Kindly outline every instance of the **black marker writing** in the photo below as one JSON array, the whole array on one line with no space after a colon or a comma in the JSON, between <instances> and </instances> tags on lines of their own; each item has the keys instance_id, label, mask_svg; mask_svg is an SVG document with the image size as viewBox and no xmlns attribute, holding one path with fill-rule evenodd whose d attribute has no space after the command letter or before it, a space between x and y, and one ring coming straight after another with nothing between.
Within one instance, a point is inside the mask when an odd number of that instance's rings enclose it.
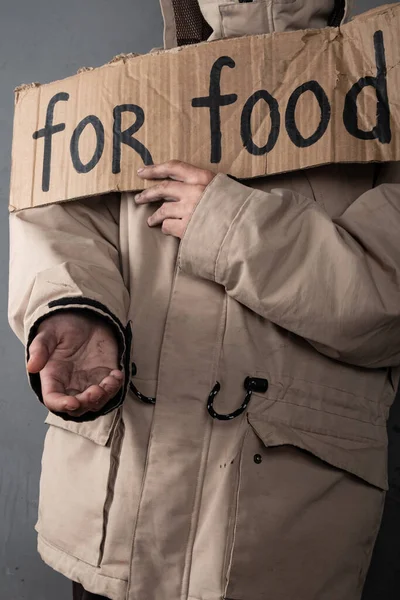
<instances>
[{"instance_id":1,"label":"black marker writing","mask_svg":"<svg viewBox=\"0 0 400 600\"><path fill-rule=\"evenodd\" d=\"M348 132L356 138L364 140L378 139L382 143L391 143L390 112L386 76L387 72L383 32L379 30L374 35L374 39L375 55L377 67L377 77L368 76L363 77L357 82L352 87L346 96L343 115L344 124ZM365 131L359 128L358 121L357 100L360 93L367 86L375 87L377 98L377 122L371 131Z\"/></svg>"},{"instance_id":2,"label":"black marker writing","mask_svg":"<svg viewBox=\"0 0 400 600\"><path fill-rule=\"evenodd\" d=\"M65 123L53 125L54 113L54 109L56 104L61 101L68 101L69 97L69 93L60 92L51 98L47 107L45 124L44 128L33 133L33 139L37 140L42 137L44 138L44 153L43 162L42 185L42 191L46 193L49 189L50 183L51 156L52 150L52 136L56 133L63 131L65 128Z\"/></svg>"},{"instance_id":3,"label":"black marker writing","mask_svg":"<svg viewBox=\"0 0 400 600\"><path fill-rule=\"evenodd\" d=\"M252 95L247 101L243 109L241 119L241 135L244 146L248 152L254 155L263 155L271 151L274 147L278 138L280 130L280 118L279 105L276 99L265 90L259 90ZM271 129L267 142L264 146L260 147L255 144L253 140L251 128L251 119L254 107L260 100L264 100L268 104L270 109Z\"/></svg>"},{"instance_id":4,"label":"black marker writing","mask_svg":"<svg viewBox=\"0 0 400 600\"><path fill-rule=\"evenodd\" d=\"M285 121L286 129L290 139L297 147L302 148L308 147L319 141L326 131L330 121L331 110L328 98L325 92L318 82L314 81L309 81L296 88L289 98L285 116ZM307 138L303 137L298 128L295 121L295 112L298 100L305 91L311 91L315 96L318 102L321 113L320 123L314 133Z\"/></svg>"},{"instance_id":5,"label":"black marker writing","mask_svg":"<svg viewBox=\"0 0 400 600\"><path fill-rule=\"evenodd\" d=\"M222 144L221 121L220 108L235 103L238 95L234 94L221 95L220 83L221 81L221 71L224 66L231 68L235 68L235 63L232 58L224 56L216 60L211 69L210 77L209 96L205 97L194 98L192 101L192 107L208 107L210 111L211 145L211 155L210 162L216 164L221 161L222 151Z\"/></svg>"},{"instance_id":6,"label":"black marker writing","mask_svg":"<svg viewBox=\"0 0 400 600\"><path fill-rule=\"evenodd\" d=\"M71 138L70 147L70 152L73 165L75 169L78 173L87 173L93 169L98 163L103 153L104 147L104 127L99 118L94 115L89 115L82 120L75 129ZM92 125L96 134L96 147L92 157L86 164L82 163L79 153L79 144L80 136L88 124Z\"/></svg>"},{"instance_id":7,"label":"black marker writing","mask_svg":"<svg viewBox=\"0 0 400 600\"><path fill-rule=\"evenodd\" d=\"M122 144L128 145L138 153L146 166L154 164L152 157L149 151L141 142L132 137L142 126L145 120L144 112L142 108L133 104L123 104L115 107L113 113L114 117L113 134L113 149L112 170L113 174L118 174L121 170L121 148ZM125 112L130 112L136 115L136 121L127 129L122 132L122 114Z\"/></svg>"}]
</instances>

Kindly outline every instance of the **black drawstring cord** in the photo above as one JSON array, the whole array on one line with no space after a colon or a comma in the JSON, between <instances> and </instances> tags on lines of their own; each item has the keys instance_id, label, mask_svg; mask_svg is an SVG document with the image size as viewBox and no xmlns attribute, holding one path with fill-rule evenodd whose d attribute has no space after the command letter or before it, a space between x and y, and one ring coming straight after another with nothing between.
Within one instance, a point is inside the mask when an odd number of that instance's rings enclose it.
<instances>
[{"instance_id":1,"label":"black drawstring cord","mask_svg":"<svg viewBox=\"0 0 400 600\"><path fill-rule=\"evenodd\" d=\"M148 397L141 393L136 387L132 381L130 381L130 389L135 396L142 402L146 404L155 405L156 403L156 398L150 397ZM135 363L132 363L131 368L131 377L135 377L137 373L137 368Z\"/></svg>"},{"instance_id":2,"label":"black drawstring cord","mask_svg":"<svg viewBox=\"0 0 400 600\"><path fill-rule=\"evenodd\" d=\"M130 389L136 396L143 403L155 405L156 401L156 398L146 396L139 391L133 383L131 380L130 385Z\"/></svg>"},{"instance_id":3,"label":"black drawstring cord","mask_svg":"<svg viewBox=\"0 0 400 600\"><path fill-rule=\"evenodd\" d=\"M221 389L221 384L217 381L208 398L207 409L211 417L218 420L226 421L235 419L245 411L252 397L253 392L264 393L268 390L268 380L254 377L246 377L244 384L244 388L246 391L246 396L241 406L233 412L229 414L220 414L215 411L213 405L215 398ZM138 390L132 381L130 381L130 389L135 396L142 402L146 404L155 405L156 403L156 398L146 396ZM132 363L132 378L137 374L137 369L135 363Z\"/></svg>"},{"instance_id":4,"label":"black drawstring cord","mask_svg":"<svg viewBox=\"0 0 400 600\"><path fill-rule=\"evenodd\" d=\"M234 419L241 415L246 409L252 397L253 392L264 393L268 390L268 382L266 379L251 377L247 377L244 382L244 387L247 393L241 406L233 412L228 414L220 414L215 411L213 406L214 400L221 388L220 383L217 381L209 396L207 404L207 410L212 418L225 421Z\"/></svg>"}]
</instances>

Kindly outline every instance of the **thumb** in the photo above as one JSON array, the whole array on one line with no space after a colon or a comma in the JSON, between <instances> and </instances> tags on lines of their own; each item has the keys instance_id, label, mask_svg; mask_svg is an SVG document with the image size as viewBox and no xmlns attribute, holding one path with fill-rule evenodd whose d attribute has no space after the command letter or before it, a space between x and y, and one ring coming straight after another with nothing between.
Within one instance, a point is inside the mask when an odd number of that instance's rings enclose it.
<instances>
[{"instance_id":1,"label":"thumb","mask_svg":"<svg viewBox=\"0 0 400 600\"><path fill-rule=\"evenodd\" d=\"M55 335L49 332L40 332L34 339L29 347L29 359L27 365L28 373L38 373L44 368L57 345L57 341Z\"/></svg>"}]
</instances>

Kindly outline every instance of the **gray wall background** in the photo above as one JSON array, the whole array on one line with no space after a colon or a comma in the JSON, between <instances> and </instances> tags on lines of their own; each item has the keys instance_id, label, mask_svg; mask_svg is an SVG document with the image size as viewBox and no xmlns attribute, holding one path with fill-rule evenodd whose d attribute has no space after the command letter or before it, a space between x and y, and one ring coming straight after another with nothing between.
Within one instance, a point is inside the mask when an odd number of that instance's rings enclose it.
<instances>
[{"instance_id":1,"label":"gray wall background","mask_svg":"<svg viewBox=\"0 0 400 600\"><path fill-rule=\"evenodd\" d=\"M162 44L162 22L157 0L0 0L0 291L0 600L66 600L71 598L70 584L42 563L36 552L34 525L36 518L41 449L45 432L45 412L32 395L26 382L23 347L8 328L7 315L8 244L8 199L13 110L13 90L17 85L34 81L47 82L74 74L82 66L97 66L105 63L116 54L132 51L142 53ZM400 517L398 507L400 500L400 426L400 409L396 406L389 426L391 441L391 472L392 486L365 596L370 600L395 600L396 584L400 582ZM357 0L356 13L388 2L376 0Z\"/></svg>"}]
</instances>

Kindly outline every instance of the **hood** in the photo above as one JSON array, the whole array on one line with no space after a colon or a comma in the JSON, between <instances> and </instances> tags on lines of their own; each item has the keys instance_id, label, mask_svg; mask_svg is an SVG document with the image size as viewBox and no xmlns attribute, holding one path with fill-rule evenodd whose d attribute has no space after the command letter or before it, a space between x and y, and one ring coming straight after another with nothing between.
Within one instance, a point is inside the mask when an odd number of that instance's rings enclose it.
<instances>
[{"instance_id":1,"label":"hood","mask_svg":"<svg viewBox=\"0 0 400 600\"><path fill-rule=\"evenodd\" d=\"M198 43L204 41L246 35L252 35L282 31L289 31L301 29L320 28L327 26L338 26L348 18L350 0L190 0L160 0L161 7L164 18L164 47L167 49L182 45Z\"/></svg>"}]
</instances>

